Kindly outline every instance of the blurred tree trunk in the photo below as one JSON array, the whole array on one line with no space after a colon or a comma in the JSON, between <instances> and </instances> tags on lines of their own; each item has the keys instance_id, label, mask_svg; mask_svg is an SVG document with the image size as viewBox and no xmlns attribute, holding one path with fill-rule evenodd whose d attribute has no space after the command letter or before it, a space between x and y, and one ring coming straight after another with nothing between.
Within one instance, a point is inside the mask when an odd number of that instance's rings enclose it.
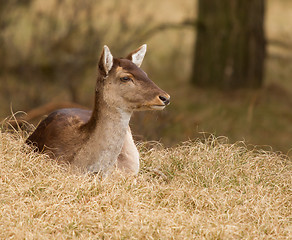
<instances>
[{"instance_id":1,"label":"blurred tree trunk","mask_svg":"<svg viewBox=\"0 0 292 240\"><path fill-rule=\"evenodd\" d=\"M192 82L199 87L223 89L250 88L258 88L262 86L264 69L265 49L266 44L264 30L264 20L265 0L198 0L198 23L197 40L195 46L195 50L193 67Z\"/></svg>"}]
</instances>

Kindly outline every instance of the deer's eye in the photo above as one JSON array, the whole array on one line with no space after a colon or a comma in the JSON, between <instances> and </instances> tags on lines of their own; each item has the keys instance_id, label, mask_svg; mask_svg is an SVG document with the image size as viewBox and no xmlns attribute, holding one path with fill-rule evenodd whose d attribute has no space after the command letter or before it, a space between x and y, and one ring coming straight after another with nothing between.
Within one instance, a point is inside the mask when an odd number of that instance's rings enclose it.
<instances>
[{"instance_id":1,"label":"deer's eye","mask_svg":"<svg viewBox=\"0 0 292 240\"><path fill-rule=\"evenodd\" d=\"M125 82L131 81L133 80L129 77L123 77L119 79L123 82Z\"/></svg>"}]
</instances>

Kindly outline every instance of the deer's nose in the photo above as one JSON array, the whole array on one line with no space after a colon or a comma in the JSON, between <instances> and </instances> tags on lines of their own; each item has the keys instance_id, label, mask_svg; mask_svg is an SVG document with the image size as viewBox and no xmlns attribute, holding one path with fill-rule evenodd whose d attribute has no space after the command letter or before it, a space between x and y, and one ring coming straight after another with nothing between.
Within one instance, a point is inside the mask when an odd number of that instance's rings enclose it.
<instances>
[{"instance_id":1,"label":"deer's nose","mask_svg":"<svg viewBox=\"0 0 292 240\"><path fill-rule=\"evenodd\" d=\"M159 99L166 105L168 105L170 102L170 97L160 96L159 95Z\"/></svg>"}]
</instances>

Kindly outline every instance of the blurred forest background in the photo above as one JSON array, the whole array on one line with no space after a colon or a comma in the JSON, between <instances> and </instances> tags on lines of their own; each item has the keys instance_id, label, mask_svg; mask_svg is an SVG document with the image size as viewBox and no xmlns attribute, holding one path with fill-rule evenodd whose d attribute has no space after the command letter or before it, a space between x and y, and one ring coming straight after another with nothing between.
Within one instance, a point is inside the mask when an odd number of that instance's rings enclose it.
<instances>
[{"instance_id":1,"label":"blurred forest background","mask_svg":"<svg viewBox=\"0 0 292 240\"><path fill-rule=\"evenodd\" d=\"M104 44L109 46L114 56L118 57L125 56L132 50L144 43L148 43L148 50L142 66L154 82L171 95L171 105L161 112L146 112L136 113L130 123L136 140L159 140L167 146L175 145L185 140L201 137L203 132L227 136L232 142L244 140L249 144L272 146L273 150L281 151L291 155L292 141L292 0L256 0L265 4L263 25L265 37L260 55L263 61L263 73L258 73L263 76L260 83L255 85L220 87L216 86L216 77L220 75L212 65L207 65L208 59L218 59L217 63L222 61L217 57L223 52L217 52L207 44L218 47L220 39L215 36L210 43L203 37L198 37L198 33L205 27L198 10L203 13L204 8L195 0L163 0L159 1L129 0L85 0L81 1L65 0L0 0L0 119L4 119L13 112L22 111L27 112L50 103L75 103L90 108L93 104L97 62ZM226 4L221 4L217 15L225 16L232 13L236 19L237 13L230 8L228 14L224 7L233 1L224 0ZM242 12L241 16L246 15L249 23L260 21L257 14L251 15L246 14L249 10L245 8L239 8ZM200 83L203 70L210 72L212 83L204 84ZM222 26L213 24L212 33L220 32ZM241 73L238 77L245 83L245 75ZM41 118L35 118L35 125ZM231 47L236 51L237 44ZM241 59L242 55L238 54L237 59ZM45 108L42 114L47 113Z\"/></svg>"}]
</instances>

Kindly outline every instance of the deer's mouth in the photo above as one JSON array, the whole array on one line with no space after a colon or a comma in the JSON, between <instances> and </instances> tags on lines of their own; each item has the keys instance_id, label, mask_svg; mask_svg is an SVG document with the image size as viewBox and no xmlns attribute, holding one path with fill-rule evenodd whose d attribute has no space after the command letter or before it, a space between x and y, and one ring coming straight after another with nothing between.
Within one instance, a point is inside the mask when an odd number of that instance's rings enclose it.
<instances>
[{"instance_id":1,"label":"deer's mouth","mask_svg":"<svg viewBox=\"0 0 292 240\"><path fill-rule=\"evenodd\" d=\"M165 96L159 96L159 95L157 96L151 101L144 105L145 108L146 106L146 109L151 110L163 110L168 104L169 106L170 100L170 98L168 94L165 94Z\"/></svg>"}]
</instances>

